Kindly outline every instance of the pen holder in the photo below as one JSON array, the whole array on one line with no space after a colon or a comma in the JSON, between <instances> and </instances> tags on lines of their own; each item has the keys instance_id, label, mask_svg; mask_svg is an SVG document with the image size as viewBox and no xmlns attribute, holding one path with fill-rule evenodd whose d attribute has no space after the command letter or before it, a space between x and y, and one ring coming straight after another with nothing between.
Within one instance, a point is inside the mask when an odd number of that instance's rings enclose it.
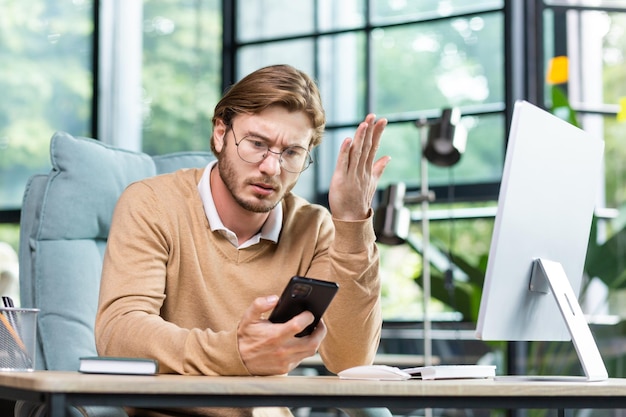
<instances>
[{"instance_id":1,"label":"pen holder","mask_svg":"<svg viewBox=\"0 0 626 417\"><path fill-rule=\"evenodd\" d=\"M0 308L0 371L33 371L35 368L35 363L37 316L40 309L12 308Z\"/></svg>"}]
</instances>

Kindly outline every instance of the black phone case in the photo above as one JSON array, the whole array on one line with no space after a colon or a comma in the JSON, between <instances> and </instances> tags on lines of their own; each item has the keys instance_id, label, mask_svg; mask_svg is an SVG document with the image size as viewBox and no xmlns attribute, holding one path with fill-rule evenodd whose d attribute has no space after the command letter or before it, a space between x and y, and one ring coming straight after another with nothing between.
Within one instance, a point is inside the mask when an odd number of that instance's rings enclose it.
<instances>
[{"instance_id":1,"label":"black phone case","mask_svg":"<svg viewBox=\"0 0 626 417\"><path fill-rule=\"evenodd\" d=\"M304 311L310 311L314 316L314 321L301 332L296 335L296 337L302 337L311 334L316 327L325 311L334 297L339 288L336 283L306 277L294 276L290 280L283 292L276 306L270 315L269 320L275 323L283 323Z\"/></svg>"}]
</instances>

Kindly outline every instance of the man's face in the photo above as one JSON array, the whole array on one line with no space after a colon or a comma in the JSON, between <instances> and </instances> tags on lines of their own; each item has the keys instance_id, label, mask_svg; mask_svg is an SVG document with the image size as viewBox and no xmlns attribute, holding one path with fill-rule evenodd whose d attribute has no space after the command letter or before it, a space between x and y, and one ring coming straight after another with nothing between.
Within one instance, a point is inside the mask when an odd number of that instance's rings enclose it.
<instances>
[{"instance_id":1,"label":"man's face","mask_svg":"<svg viewBox=\"0 0 626 417\"><path fill-rule=\"evenodd\" d=\"M288 172L281 166L279 153L291 146L299 146L308 150L313 131L310 121L304 112L289 112L281 107L271 107L256 115L239 115L234 118L229 128L220 121L216 127L215 145L218 152L218 168L220 177L236 202L245 209L253 212L264 213L273 209L296 184L299 173ZM268 145L271 152L259 162L246 162L239 156L237 143L242 146L242 140L251 140L259 146Z\"/></svg>"}]
</instances>

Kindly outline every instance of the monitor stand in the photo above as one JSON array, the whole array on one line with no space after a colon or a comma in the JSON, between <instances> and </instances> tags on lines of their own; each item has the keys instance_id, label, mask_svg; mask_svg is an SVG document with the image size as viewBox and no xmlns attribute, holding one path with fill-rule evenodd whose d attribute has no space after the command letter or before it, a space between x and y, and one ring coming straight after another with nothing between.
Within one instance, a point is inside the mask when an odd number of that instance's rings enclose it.
<instances>
[{"instance_id":1,"label":"monitor stand","mask_svg":"<svg viewBox=\"0 0 626 417\"><path fill-rule=\"evenodd\" d=\"M608 379L608 374L594 338L574 292L563 268L559 262L538 258L533 263L531 272L530 291L539 292L546 294L552 292L567 326L577 354L586 377L556 376L512 376L503 378L572 381L602 381Z\"/></svg>"}]
</instances>

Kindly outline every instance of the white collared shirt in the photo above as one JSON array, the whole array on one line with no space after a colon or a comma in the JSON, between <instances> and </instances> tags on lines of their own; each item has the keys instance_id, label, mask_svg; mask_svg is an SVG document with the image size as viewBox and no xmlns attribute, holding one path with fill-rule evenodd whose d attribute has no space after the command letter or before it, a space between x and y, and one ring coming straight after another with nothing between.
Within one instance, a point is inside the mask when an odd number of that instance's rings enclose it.
<instances>
[{"instance_id":1,"label":"white collared shirt","mask_svg":"<svg viewBox=\"0 0 626 417\"><path fill-rule=\"evenodd\" d=\"M258 243L263 239L277 243L279 235L281 230L283 217L282 204L278 204L275 208L271 210L267 219L258 233L245 242L239 245L237 236L234 232L225 227L217 212L214 200L212 195L210 181L210 173L218 161L211 161L206 167L202 177L198 185L198 189L210 227L212 231L217 231L227 238L233 245L239 249L243 249Z\"/></svg>"}]
</instances>

